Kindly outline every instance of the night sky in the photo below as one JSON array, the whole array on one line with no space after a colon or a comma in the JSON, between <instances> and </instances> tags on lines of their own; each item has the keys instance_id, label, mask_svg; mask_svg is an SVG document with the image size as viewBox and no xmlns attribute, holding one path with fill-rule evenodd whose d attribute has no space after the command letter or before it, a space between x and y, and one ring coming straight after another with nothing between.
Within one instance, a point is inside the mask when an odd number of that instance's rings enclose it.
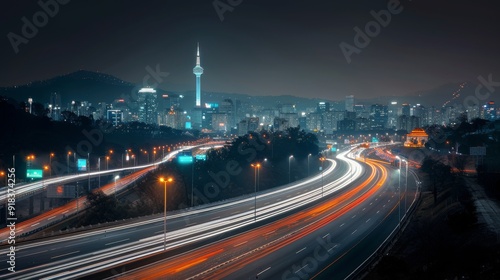
<instances>
[{"instance_id":1,"label":"night sky","mask_svg":"<svg viewBox=\"0 0 500 280\"><path fill-rule=\"evenodd\" d=\"M378 1L232 0L220 0L219 3L241 3L223 14L222 22L213 4L214 0L188 0L96 1L71 0L60 8L27 44L19 44L19 51L16 55L8 37L9 31L22 36L23 16L33 23L33 15L42 9L37 2L20 0L3 3L0 13L2 39L0 45L1 63L0 86L12 86L73 72L80 69L103 72L131 82L140 82L147 73L146 66L154 68L159 64L161 71L171 73L160 85L162 89L177 91L194 90L195 80L191 70L195 66L196 43L200 42L203 68L202 87L204 91L243 93L254 95L291 95L332 99L342 99L351 93L360 98L379 96L406 95L452 82L475 81L478 76L493 73L494 80L500 80L500 19L494 1L401 1L402 11L398 14L393 14L387 27L381 27L380 32L360 53L351 55L352 62L348 63L339 46L343 42L354 46L355 26L362 28L373 19L370 11L387 10L388 1Z\"/></svg>"}]
</instances>

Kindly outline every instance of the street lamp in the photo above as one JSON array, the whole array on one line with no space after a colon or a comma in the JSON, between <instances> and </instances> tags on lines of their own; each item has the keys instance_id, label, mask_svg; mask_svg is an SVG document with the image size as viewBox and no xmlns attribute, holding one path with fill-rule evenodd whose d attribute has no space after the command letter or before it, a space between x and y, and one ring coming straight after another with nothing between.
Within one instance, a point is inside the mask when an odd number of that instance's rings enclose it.
<instances>
[{"instance_id":1,"label":"street lamp","mask_svg":"<svg viewBox=\"0 0 500 280\"><path fill-rule=\"evenodd\" d=\"M405 194L404 192L405 198L405 202L404 206L405 212L406 214L407 200L407 192L408 176L407 178L408 174L408 161L403 159L402 161L404 161L406 165L405 182Z\"/></svg>"},{"instance_id":2,"label":"street lamp","mask_svg":"<svg viewBox=\"0 0 500 280\"><path fill-rule=\"evenodd\" d=\"M52 170L51 166L52 156L53 158L55 154L54 153L50 153L49 158L50 175L51 178L52 174Z\"/></svg>"},{"instance_id":3,"label":"street lamp","mask_svg":"<svg viewBox=\"0 0 500 280\"><path fill-rule=\"evenodd\" d=\"M293 157L293 155L290 155L289 158L289 173L288 171L289 175L289 183L291 183L291 160Z\"/></svg>"},{"instance_id":4,"label":"street lamp","mask_svg":"<svg viewBox=\"0 0 500 280\"><path fill-rule=\"evenodd\" d=\"M400 189L401 181L401 158L398 156L396 156L396 160L397 158L399 162L398 175L398 209L398 213L399 217L398 218L398 223L400 227L401 216L400 205L401 196L400 198L401 192L401 187Z\"/></svg>"},{"instance_id":5,"label":"street lamp","mask_svg":"<svg viewBox=\"0 0 500 280\"><path fill-rule=\"evenodd\" d=\"M191 189L191 207L195 206L194 205L194 166L196 162L196 157L193 157L192 168L192 172L191 176L192 180Z\"/></svg>"},{"instance_id":6,"label":"street lamp","mask_svg":"<svg viewBox=\"0 0 500 280\"><path fill-rule=\"evenodd\" d=\"M257 198L257 174L260 169L261 165L260 163L255 163L257 164L251 164L251 165L254 169L254 189L255 193L254 202L254 220L256 220L256 214L257 206L256 202Z\"/></svg>"},{"instance_id":7,"label":"street lamp","mask_svg":"<svg viewBox=\"0 0 500 280\"><path fill-rule=\"evenodd\" d=\"M326 159L324 158L326 157L320 157L321 165L321 177L322 193L322 198L324 194L324 190L322 189L324 189L323 178L324 166L323 164Z\"/></svg>"},{"instance_id":8,"label":"street lamp","mask_svg":"<svg viewBox=\"0 0 500 280\"><path fill-rule=\"evenodd\" d=\"M117 186L117 182L116 184L117 180L121 177L118 175L117 174L114 178L114 196L116 201Z\"/></svg>"},{"instance_id":9,"label":"street lamp","mask_svg":"<svg viewBox=\"0 0 500 280\"><path fill-rule=\"evenodd\" d=\"M309 164L310 161L309 160L311 156L311 154L308 154L307 160L308 164L308 177L310 174L310 162Z\"/></svg>"},{"instance_id":10,"label":"street lamp","mask_svg":"<svg viewBox=\"0 0 500 280\"><path fill-rule=\"evenodd\" d=\"M71 155L71 151L68 151L67 156L67 172L69 175L69 156Z\"/></svg>"},{"instance_id":11,"label":"street lamp","mask_svg":"<svg viewBox=\"0 0 500 280\"><path fill-rule=\"evenodd\" d=\"M159 180L159 181L164 183L164 252L166 249L166 207L167 197L166 184L167 182L171 182L174 180L171 178L166 179L163 177L162 176Z\"/></svg>"},{"instance_id":12,"label":"street lamp","mask_svg":"<svg viewBox=\"0 0 500 280\"><path fill-rule=\"evenodd\" d=\"M109 161L110 157L108 156L106 156L106 170L110 169L109 168Z\"/></svg>"},{"instance_id":13,"label":"street lamp","mask_svg":"<svg viewBox=\"0 0 500 280\"><path fill-rule=\"evenodd\" d=\"M8 182L7 177L4 171L0 171L0 177L4 177L5 175L5 186L7 186L8 185L7 180Z\"/></svg>"}]
</instances>

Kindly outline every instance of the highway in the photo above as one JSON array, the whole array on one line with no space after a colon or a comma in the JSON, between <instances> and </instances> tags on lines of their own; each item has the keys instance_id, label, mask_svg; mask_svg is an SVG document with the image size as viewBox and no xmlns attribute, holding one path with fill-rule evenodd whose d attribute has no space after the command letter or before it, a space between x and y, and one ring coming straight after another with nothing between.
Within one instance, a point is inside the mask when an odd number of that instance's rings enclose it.
<instances>
[{"instance_id":1,"label":"highway","mask_svg":"<svg viewBox=\"0 0 500 280\"><path fill-rule=\"evenodd\" d=\"M349 265L344 264L336 269L335 277L326 279L344 279L371 254L397 225L398 216L392 216L398 204L397 194L391 189L390 184L393 180L389 178L386 168L379 163L367 161L371 171L362 176L362 183L319 204L275 222L187 253L170 258L125 274L124 279L143 279L147 277L159 279L238 279L242 278L263 279L309 279L325 268L330 268L341 260ZM370 246L375 247L372 251L364 247L355 254L349 256L349 252L356 250L359 243L370 237ZM391 220L392 227L379 227L387 220ZM371 239L373 235L385 238L377 242ZM351 260L344 260L348 255Z\"/></svg>"},{"instance_id":2,"label":"highway","mask_svg":"<svg viewBox=\"0 0 500 280\"><path fill-rule=\"evenodd\" d=\"M74 267L99 264L99 268L106 268L105 260L111 257L110 266L119 263L118 258L122 261L144 254L152 254L163 249L162 218L155 219L129 225L79 234L26 244L19 244L18 249L18 257L22 259L24 255L35 261L30 263L19 261L17 269L26 271L19 273L21 279L28 277L38 277L42 275L52 275L59 271L67 270L67 265ZM288 210L297 208L307 203L320 198L321 194L321 174L278 190L259 193L257 197L257 221L254 220L254 196L228 202L196 208L192 210L168 215L168 226L167 245L168 249L176 248L213 237L279 215ZM324 194L339 190L346 185L361 172L360 166L353 164L357 169L348 174L335 173L336 162L332 161L331 167L323 172L324 182L336 181L337 183L325 184ZM343 168L350 171L350 166L344 163Z\"/></svg>"},{"instance_id":3,"label":"highway","mask_svg":"<svg viewBox=\"0 0 500 280\"><path fill-rule=\"evenodd\" d=\"M321 188L321 175L271 191L259 193L257 197L257 217L255 221L253 204L255 197L251 196L223 203L194 208L190 211L171 213L168 217L167 252L160 257L174 256L178 259L179 253L224 240L239 232L262 234L260 230L247 231L255 226L263 227L272 225L275 220L288 218L283 213L298 215L312 202L322 201L322 208L311 216L305 213L301 220L327 220L332 205L324 206L332 200L321 199L322 192L326 196L334 194L330 197L336 201L335 205L343 205L340 209L348 209L354 211L375 195L364 197L362 203L357 200L352 189L353 181L360 177L364 183L355 188L357 194L367 193L373 189L382 171L374 172L363 172L361 164L345 158L345 154L341 154L338 161L332 161L329 169L324 171L324 189ZM0 271L0 277L8 277L12 279L21 279L46 277L66 279L91 275L105 271L114 274L114 267L158 255L163 249L163 224L162 217L133 224L60 237L18 245L16 269L18 273L8 275L6 269ZM269 230L264 239L283 238L282 233L289 234L295 232L288 223L282 224L286 229ZM366 227L355 228L352 232L364 232L380 221L375 217L366 218ZM240 244L242 250L266 245L254 246L250 239L232 245ZM298 253L306 252L312 248L309 241L305 246L297 249ZM330 229L324 226L303 236L315 236L317 231ZM261 273L276 273L278 265ZM341 228L352 229L352 226L344 221ZM346 219L344 214L336 218L332 223ZM372 213L371 204L361 211ZM247 263L244 269L252 269L255 263ZM383 208L390 209L390 201ZM385 186L386 192L395 192ZM5 256L6 250L2 250L1 256ZM223 270L231 276L231 270ZM386 184L382 184L376 190L381 189ZM368 182L366 176L373 176ZM351 243L344 241L345 246ZM273 254L279 254L278 249ZM392 198L393 204L397 199ZM218 252L212 249L211 253Z\"/></svg>"},{"instance_id":4,"label":"highway","mask_svg":"<svg viewBox=\"0 0 500 280\"><path fill-rule=\"evenodd\" d=\"M179 150L173 151L168 154L157 162L150 164L132 167L122 168L118 169L94 172L76 175L72 175L49 179L42 182L33 183L24 185L15 186L16 195L16 199L23 195L27 195L41 189L49 184L63 184L77 180L86 179L90 176L95 177L106 174L116 174L124 171L139 170L131 174L117 180L115 185L114 182L103 186L100 188L105 194L110 195L120 192L155 168L161 163L171 160L181 151L206 146L213 146L221 143L219 142L213 142L195 146L186 146ZM83 210L86 206L86 196L81 197L73 200L67 204L47 211L37 216L25 221L16 224L16 234L18 235L39 229L58 221L60 221ZM7 227L0 231L0 240L4 243L10 232ZM5 193L2 197L5 198Z\"/></svg>"},{"instance_id":5,"label":"highway","mask_svg":"<svg viewBox=\"0 0 500 280\"><path fill-rule=\"evenodd\" d=\"M85 180L89 178L95 178L99 176L114 174L119 172L140 170L142 169L156 167L159 163L164 162L176 156L176 154L183 150L186 150L194 148L199 146L185 146L180 150L172 151L161 160L153 163L144 165L129 167L107 170L96 171L92 172L86 172L78 174L60 176L52 178L45 179L31 183L15 184L15 190L17 199L25 196L44 189L47 185L56 185L64 184L72 182L79 180ZM0 203L5 203L7 195L7 188L3 186L0 190ZM203 144L206 145L211 145L209 144Z\"/></svg>"}]
</instances>

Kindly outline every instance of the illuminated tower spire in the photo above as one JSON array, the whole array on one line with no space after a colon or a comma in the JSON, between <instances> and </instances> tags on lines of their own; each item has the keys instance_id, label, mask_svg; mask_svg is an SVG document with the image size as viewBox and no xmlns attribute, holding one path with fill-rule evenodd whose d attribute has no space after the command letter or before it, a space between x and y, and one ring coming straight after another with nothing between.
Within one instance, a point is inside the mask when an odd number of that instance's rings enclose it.
<instances>
[{"instance_id":1,"label":"illuminated tower spire","mask_svg":"<svg viewBox=\"0 0 500 280\"><path fill-rule=\"evenodd\" d=\"M193 73L195 74L196 78L196 106L197 108L201 107L201 74L202 76L204 70L203 69L200 64L200 55L199 44L198 42L197 53L196 65L193 69Z\"/></svg>"}]
</instances>

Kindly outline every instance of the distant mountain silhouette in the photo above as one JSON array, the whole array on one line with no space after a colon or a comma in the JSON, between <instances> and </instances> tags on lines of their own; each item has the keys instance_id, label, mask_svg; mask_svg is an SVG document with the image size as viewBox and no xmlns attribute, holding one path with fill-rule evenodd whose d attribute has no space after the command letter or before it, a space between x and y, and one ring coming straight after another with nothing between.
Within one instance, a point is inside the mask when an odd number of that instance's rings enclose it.
<instances>
[{"instance_id":1,"label":"distant mountain silhouette","mask_svg":"<svg viewBox=\"0 0 500 280\"><path fill-rule=\"evenodd\" d=\"M48 80L32 82L26 85L4 88L0 88L0 96L6 96L15 99L20 102L25 101L30 97L36 102L44 104L49 102L51 93L56 92L61 95L61 101L63 105L67 104L74 100L77 101L88 101L94 104L104 101L109 103L124 94L129 94L134 87L134 85L107 74L81 70L65 75L56 77Z\"/></svg>"}]
</instances>

